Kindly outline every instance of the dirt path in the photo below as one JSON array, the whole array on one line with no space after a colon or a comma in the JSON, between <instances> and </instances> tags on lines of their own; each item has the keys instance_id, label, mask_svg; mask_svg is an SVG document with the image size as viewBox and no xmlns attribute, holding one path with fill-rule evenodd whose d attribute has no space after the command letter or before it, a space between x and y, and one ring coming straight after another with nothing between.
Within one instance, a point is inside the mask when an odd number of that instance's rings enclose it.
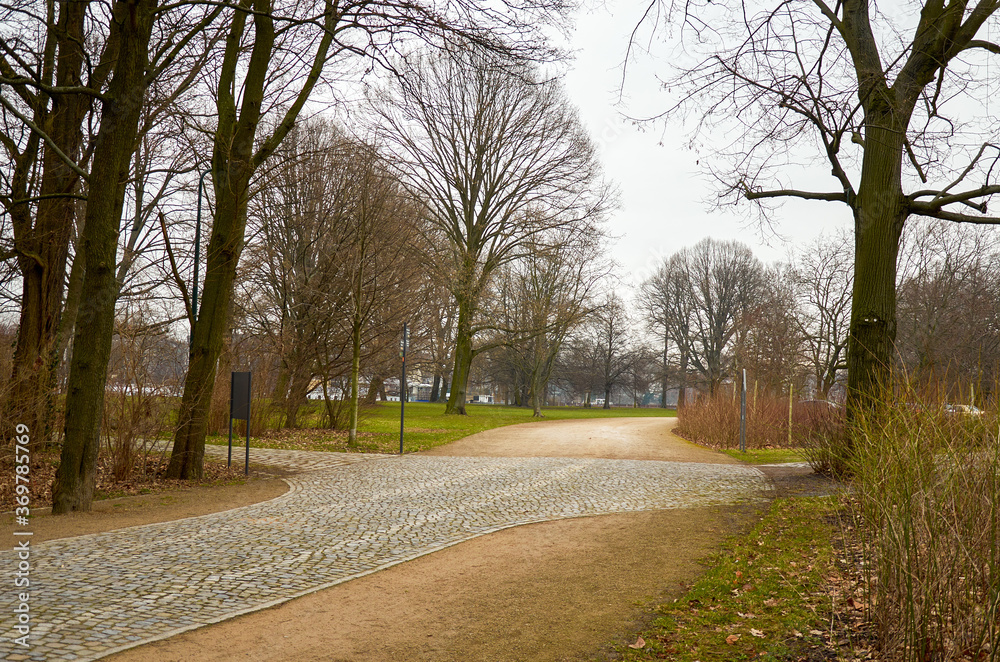
<instances>
[{"instance_id":1,"label":"dirt path","mask_svg":"<svg viewBox=\"0 0 1000 662\"><path fill-rule=\"evenodd\" d=\"M504 457L578 457L728 464L738 463L732 457L700 447L669 432L677 423L677 418L621 418L617 419L598 419L542 421L492 429L421 453L427 455Z\"/></svg>"},{"instance_id":2,"label":"dirt path","mask_svg":"<svg viewBox=\"0 0 1000 662\"><path fill-rule=\"evenodd\" d=\"M632 631L646 601L674 596L700 571L697 561L715 549L721 539L748 521L753 513L750 507L714 507L588 517L518 527L491 534L269 609L183 634L107 658L115 660L289 660L352 660L377 662L394 660L483 661L607 659L607 645ZM559 456L731 463L733 459L700 448L671 435L672 419L616 419L535 423L489 431L431 451L426 455Z\"/></svg>"}]
</instances>

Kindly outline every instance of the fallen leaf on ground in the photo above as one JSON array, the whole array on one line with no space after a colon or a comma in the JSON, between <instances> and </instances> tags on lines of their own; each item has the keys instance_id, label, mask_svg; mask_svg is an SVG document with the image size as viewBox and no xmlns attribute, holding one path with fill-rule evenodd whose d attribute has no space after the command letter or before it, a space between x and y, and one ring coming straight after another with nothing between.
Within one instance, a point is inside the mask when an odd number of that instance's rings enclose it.
<instances>
[{"instance_id":1,"label":"fallen leaf on ground","mask_svg":"<svg viewBox=\"0 0 1000 662\"><path fill-rule=\"evenodd\" d=\"M759 630L755 629L750 629L750 634L755 637L762 638L765 636L763 632Z\"/></svg>"},{"instance_id":2,"label":"fallen leaf on ground","mask_svg":"<svg viewBox=\"0 0 1000 662\"><path fill-rule=\"evenodd\" d=\"M725 640L727 644L732 645L736 643L740 638L740 635L736 634L733 634L728 636Z\"/></svg>"},{"instance_id":3,"label":"fallen leaf on ground","mask_svg":"<svg viewBox=\"0 0 1000 662\"><path fill-rule=\"evenodd\" d=\"M643 638L639 635L636 642L628 645L629 648L636 649L640 649L645 646L645 642Z\"/></svg>"}]
</instances>

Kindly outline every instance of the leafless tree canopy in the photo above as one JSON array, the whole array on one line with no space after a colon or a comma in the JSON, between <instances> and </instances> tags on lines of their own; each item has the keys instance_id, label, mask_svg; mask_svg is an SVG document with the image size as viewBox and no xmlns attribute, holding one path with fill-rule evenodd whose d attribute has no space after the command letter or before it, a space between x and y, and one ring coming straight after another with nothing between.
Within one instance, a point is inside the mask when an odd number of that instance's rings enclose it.
<instances>
[{"instance_id":1,"label":"leafless tree canopy","mask_svg":"<svg viewBox=\"0 0 1000 662\"><path fill-rule=\"evenodd\" d=\"M437 248L427 261L454 295L459 309L450 412L463 412L468 369L476 352L472 339L481 324L478 313L482 297L497 269L532 252L545 252L571 233L591 234L609 204L609 196L601 181L593 146L557 83L539 79L534 69L468 45L446 54L420 58L407 75L375 99L381 124L376 130L392 154L402 179L425 208L430 225L429 245Z\"/></svg>"},{"instance_id":2,"label":"leafless tree canopy","mask_svg":"<svg viewBox=\"0 0 1000 662\"><path fill-rule=\"evenodd\" d=\"M986 65L996 63L1000 45L989 40L988 22L996 20L1000 2L993 0L918 3L919 14L904 6L877 6L867 0L769 2L693 0L674 7L694 62L669 79L667 87L674 96L664 116L683 115L696 118L698 138L712 153L707 166L720 183L720 203L751 200L767 219L768 204L787 197L847 204L854 219L855 253L851 319L848 340L848 411L876 407L875 392L892 365L897 328L896 261L905 221L912 215L976 224L1000 224L987 205L1000 191L1000 146L995 141L997 125L986 113ZM826 170L831 178L827 186L815 186L808 175Z\"/></svg>"}]
</instances>

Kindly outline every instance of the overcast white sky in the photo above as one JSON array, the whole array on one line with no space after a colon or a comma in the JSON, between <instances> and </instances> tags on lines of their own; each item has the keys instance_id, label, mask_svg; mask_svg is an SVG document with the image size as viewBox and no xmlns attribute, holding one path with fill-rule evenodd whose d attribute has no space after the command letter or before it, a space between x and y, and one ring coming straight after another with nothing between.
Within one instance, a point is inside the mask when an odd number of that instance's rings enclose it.
<instances>
[{"instance_id":1,"label":"overcast white sky","mask_svg":"<svg viewBox=\"0 0 1000 662\"><path fill-rule=\"evenodd\" d=\"M785 258L790 243L807 242L823 230L850 226L850 212L845 205L817 202L793 202L784 205L776 215L776 230L785 237L764 236L737 211L710 211L704 201L713 196L712 183L695 162L702 156L687 149L689 130L677 124L638 129L623 116L645 117L666 107L669 97L658 85L655 74L669 75L669 65L647 54L638 54L629 64L623 103L619 103L622 66L630 34L648 4L648 0L613 0L606 5L589 7L579 11L570 46L578 52L565 81L566 88L599 146L607 177L620 187L622 207L612 215L611 230L621 237L612 250L613 257L622 265L622 274L638 285L662 259L678 249L710 236L719 239L738 239L749 245L765 263Z\"/></svg>"}]
</instances>

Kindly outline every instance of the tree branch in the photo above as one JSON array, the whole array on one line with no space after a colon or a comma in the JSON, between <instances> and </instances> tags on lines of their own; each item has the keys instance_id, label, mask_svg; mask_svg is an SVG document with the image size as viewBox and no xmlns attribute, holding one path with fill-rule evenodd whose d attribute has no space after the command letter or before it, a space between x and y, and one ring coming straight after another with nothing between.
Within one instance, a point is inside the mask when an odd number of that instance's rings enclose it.
<instances>
[{"instance_id":1,"label":"tree branch","mask_svg":"<svg viewBox=\"0 0 1000 662\"><path fill-rule=\"evenodd\" d=\"M969 50L977 48L982 48L994 54L1000 55L1000 45L990 42L982 40L971 40L964 50Z\"/></svg>"},{"instance_id":2,"label":"tree branch","mask_svg":"<svg viewBox=\"0 0 1000 662\"><path fill-rule=\"evenodd\" d=\"M985 185L976 189L946 196L944 191L920 191L910 196L910 207L917 213L923 214L930 210L939 209L954 203L967 203L976 198L988 197L993 195L1000 194L1000 185ZM985 202L971 206L985 213L986 207ZM915 198L929 196L935 196L929 201L919 201Z\"/></svg>"},{"instance_id":3,"label":"tree branch","mask_svg":"<svg viewBox=\"0 0 1000 662\"><path fill-rule=\"evenodd\" d=\"M191 299L184 281L180 274L171 245L168 232L163 213L161 211L158 215L158 220L165 243L165 247L173 276L181 292L183 302L185 307L187 319L192 327L194 323L191 305Z\"/></svg>"},{"instance_id":4,"label":"tree branch","mask_svg":"<svg viewBox=\"0 0 1000 662\"><path fill-rule=\"evenodd\" d=\"M19 112L0 94L0 104L7 108L11 113L27 126L36 132L67 165L79 176L85 181L89 181L89 174L81 168L68 156L61 149L37 124L30 119Z\"/></svg>"},{"instance_id":5,"label":"tree branch","mask_svg":"<svg viewBox=\"0 0 1000 662\"><path fill-rule=\"evenodd\" d=\"M916 214L936 219L960 223L965 223L981 225L1000 225L1000 217L974 216L972 215L931 208L929 205L925 207L926 203L915 203L911 210Z\"/></svg>"},{"instance_id":6,"label":"tree branch","mask_svg":"<svg viewBox=\"0 0 1000 662\"><path fill-rule=\"evenodd\" d=\"M744 190L745 199L752 200L783 197L794 197L809 200L816 200L848 203L847 195L843 192L836 192L822 193L796 190L792 189L783 189L767 191L754 191L741 182Z\"/></svg>"}]
</instances>

